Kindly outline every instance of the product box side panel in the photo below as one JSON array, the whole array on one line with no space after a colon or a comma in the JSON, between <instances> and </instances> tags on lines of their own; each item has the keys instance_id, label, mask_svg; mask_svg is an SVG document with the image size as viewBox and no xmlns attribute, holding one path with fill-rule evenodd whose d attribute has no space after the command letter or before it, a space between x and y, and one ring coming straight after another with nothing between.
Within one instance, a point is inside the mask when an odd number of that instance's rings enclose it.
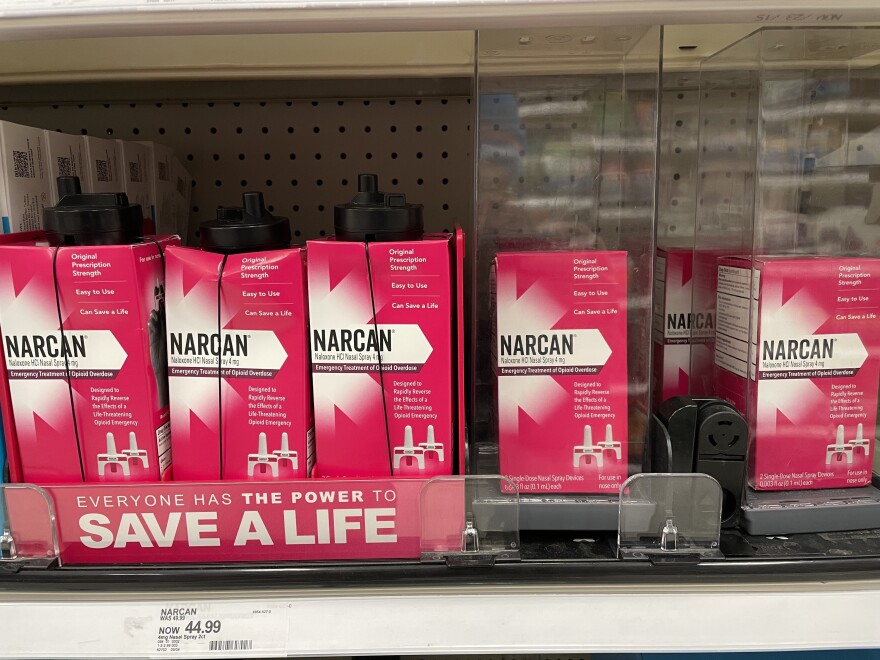
<instances>
[{"instance_id":1,"label":"product box side panel","mask_svg":"<svg viewBox=\"0 0 880 660\"><path fill-rule=\"evenodd\" d=\"M596 252L504 254L496 255L497 383L499 446L502 473L511 477L522 492L614 492L628 475L629 445L628 441L627 310L627 256L625 252Z\"/></svg>"},{"instance_id":2,"label":"product box side panel","mask_svg":"<svg viewBox=\"0 0 880 660\"><path fill-rule=\"evenodd\" d=\"M303 287L302 257L300 249L292 249L230 255L223 270L221 291L223 387L223 479L254 479L305 478L308 472L309 437L312 430L310 405L302 405L309 400L307 384L309 373L306 309L307 303Z\"/></svg>"},{"instance_id":3,"label":"product box side panel","mask_svg":"<svg viewBox=\"0 0 880 660\"><path fill-rule=\"evenodd\" d=\"M82 185L87 174L85 148L81 136L64 134L55 131L45 130L44 135L47 152L47 164L51 205L56 205L59 200L57 185L57 178L61 176L74 176L79 178Z\"/></svg>"},{"instance_id":4,"label":"product box side panel","mask_svg":"<svg viewBox=\"0 0 880 660\"><path fill-rule=\"evenodd\" d=\"M210 338L219 332L218 295L219 272L224 256L175 245L166 250L166 308L171 431L174 450L174 473L177 480L217 480L221 478L221 448L220 444L218 358L211 350L201 350L202 346L209 348Z\"/></svg>"},{"instance_id":5,"label":"product box side panel","mask_svg":"<svg viewBox=\"0 0 880 660\"><path fill-rule=\"evenodd\" d=\"M379 344L380 378L385 391L384 398L393 472L394 476L417 476L451 474L454 457L453 449L455 412L453 365L455 339L453 324L455 316L451 243L449 235L426 235L422 241L373 243L368 246L376 316L380 337L388 330L389 345Z\"/></svg>"},{"instance_id":6,"label":"product box side panel","mask_svg":"<svg viewBox=\"0 0 880 660\"><path fill-rule=\"evenodd\" d=\"M256 492L251 482L160 483L156 484L115 484L47 487L56 508L62 563L66 565L97 565L405 559L417 559L421 553L420 534L421 527L420 496L425 479L309 480L274 482L271 492ZM463 499L445 502L449 510L461 510ZM17 517L17 510L10 508L11 517Z\"/></svg>"},{"instance_id":7,"label":"product box side panel","mask_svg":"<svg viewBox=\"0 0 880 660\"><path fill-rule=\"evenodd\" d=\"M460 226L456 226L455 231L453 249L456 277L455 284L456 315L455 328L457 338L455 368L457 391L456 447L458 474L462 475L466 473L467 440L466 379L465 375L468 364L466 359L465 318L465 267L466 241L464 231Z\"/></svg>"},{"instance_id":8,"label":"product box side panel","mask_svg":"<svg viewBox=\"0 0 880 660\"><path fill-rule=\"evenodd\" d=\"M117 141L85 135L81 137L85 145L87 181L83 185L83 192L100 193L115 193L123 190L124 184L120 175L120 149Z\"/></svg>"},{"instance_id":9,"label":"product box side panel","mask_svg":"<svg viewBox=\"0 0 880 660\"><path fill-rule=\"evenodd\" d=\"M2 227L3 233L36 231L42 228L42 210L51 204L51 186L46 159L46 149L42 130L3 121L0 125L0 146L2 153L0 192L0 207L4 212L2 219Z\"/></svg>"},{"instance_id":10,"label":"product box side panel","mask_svg":"<svg viewBox=\"0 0 880 660\"><path fill-rule=\"evenodd\" d=\"M144 231L149 234L155 233L155 227L152 221L153 194L151 152L150 147L142 143L122 140L117 141L120 158L120 174L123 184L123 188L131 204L140 204L144 219Z\"/></svg>"}]
</instances>

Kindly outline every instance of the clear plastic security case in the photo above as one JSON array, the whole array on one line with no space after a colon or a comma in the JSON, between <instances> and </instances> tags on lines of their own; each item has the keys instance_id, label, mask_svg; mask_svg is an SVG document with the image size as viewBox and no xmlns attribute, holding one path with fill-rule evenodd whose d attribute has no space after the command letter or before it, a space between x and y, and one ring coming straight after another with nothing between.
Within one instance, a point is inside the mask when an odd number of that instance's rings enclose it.
<instances>
[{"instance_id":1,"label":"clear plastic security case","mask_svg":"<svg viewBox=\"0 0 880 660\"><path fill-rule=\"evenodd\" d=\"M655 27L567 28L534 30L491 30L479 32L477 57L478 133L477 211L473 242L473 364L474 400L471 412L471 471L480 474L504 474L503 461L499 461L498 425L493 367L493 289L490 276L496 254L512 252L542 252L597 251L626 251L626 386L627 448L622 479L640 470L646 437L649 405L649 370L651 267L654 244L654 205L661 28ZM585 493L544 491L521 480L520 525L525 529L616 529L618 484L604 492ZM548 426L547 441L564 443L559 459L560 469L618 461L619 441L604 418L570 439L560 439ZM533 480L553 481L545 469L535 466ZM526 404L517 410L526 424L535 421ZM536 319L541 310L523 307L523 315Z\"/></svg>"},{"instance_id":2,"label":"clear plastic security case","mask_svg":"<svg viewBox=\"0 0 880 660\"><path fill-rule=\"evenodd\" d=\"M768 28L756 32L706 60L701 67L693 270L693 320L716 312L713 331L691 342L690 383L692 395L716 394L735 402L750 420L747 478L743 509L743 527L754 535L870 528L879 524L880 492L869 485L876 445L877 361L880 283L868 258L877 256L880 234L880 32L874 28Z\"/></svg>"}]
</instances>

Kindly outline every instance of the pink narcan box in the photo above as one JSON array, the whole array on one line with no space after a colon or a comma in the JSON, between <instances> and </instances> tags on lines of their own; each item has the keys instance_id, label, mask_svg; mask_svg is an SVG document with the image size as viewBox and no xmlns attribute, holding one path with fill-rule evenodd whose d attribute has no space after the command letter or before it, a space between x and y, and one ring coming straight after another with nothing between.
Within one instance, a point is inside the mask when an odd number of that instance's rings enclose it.
<instances>
[{"instance_id":1,"label":"pink narcan box","mask_svg":"<svg viewBox=\"0 0 880 660\"><path fill-rule=\"evenodd\" d=\"M172 436L175 444L175 480L264 480L306 478L314 462L314 431L308 351L308 312L306 300L305 249L299 248L225 255L177 246L167 251L167 313Z\"/></svg>"},{"instance_id":2,"label":"pink narcan box","mask_svg":"<svg viewBox=\"0 0 880 660\"><path fill-rule=\"evenodd\" d=\"M312 344L312 365L316 423L317 473L322 477L428 476L452 474L456 413L456 383L453 367L457 310L453 264L454 248L450 234L429 234L419 241L361 243L330 240L308 241L309 265L308 273Z\"/></svg>"},{"instance_id":3,"label":"pink narcan box","mask_svg":"<svg viewBox=\"0 0 880 660\"><path fill-rule=\"evenodd\" d=\"M758 490L789 490L864 486L870 483L880 371L880 259L861 257L758 256L721 258L718 262L717 337L715 360L717 369L717 394L732 402L747 417L750 426L749 481Z\"/></svg>"},{"instance_id":4,"label":"pink narcan box","mask_svg":"<svg viewBox=\"0 0 880 660\"><path fill-rule=\"evenodd\" d=\"M715 328L715 300L718 256L731 253L727 249L670 247L658 249L654 267L653 341L654 345L652 390L654 407L674 396L708 396L714 391L713 376Z\"/></svg>"},{"instance_id":5,"label":"pink narcan box","mask_svg":"<svg viewBox=\"0 0 880 660\"><path fill-rule=\"evenodd\" d=\"M622 251L586 251L578 252L536 252L498 253L492 269L493 317L493 361L497 395L496 410L501 471L524 493L585 493L616 492L628 475L627 323L627 254Z\"/></svg>"},{"instance_id":6,"label":"pink narcan box","mask_svg":"<svg viewBox=\"0 0 880 660\"><path fill-rule=\"evenodd\" d=\"M33 483L156 481L168 475L171 459L164 331L164 276L162 252L179 241L176 236L156 236L137 244L67 247L53 247L48 237L32 234L6 237L0 248L0 325L8 383L6 409L14 419L4 419L6 431L16 442L24 480Z\"/></svg>"}]
</instances>

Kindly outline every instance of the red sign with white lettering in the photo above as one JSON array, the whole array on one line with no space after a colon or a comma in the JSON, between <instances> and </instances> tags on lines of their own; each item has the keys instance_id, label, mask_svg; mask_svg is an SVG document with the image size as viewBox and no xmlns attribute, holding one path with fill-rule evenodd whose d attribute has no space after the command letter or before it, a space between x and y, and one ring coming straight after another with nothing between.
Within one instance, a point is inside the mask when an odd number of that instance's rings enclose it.
<instances>
[{"instance_id":1,"label":"red sign with white lettering","mask_svg":"<svg viewBox=\"0 0 880 660\"><path fill-rule=\"evenodd\" d=\"M420 493L426 481L397 479L340 481L315 479L264 484L249 482L176 483L56 486L44 489L52 496L56 510L62 564L282 561L297 560L390 559L418 558L420 554ZM18 521L37 516L34 497L9 497L9 514L14 529ZM461 508L462 500L449 504Z\"/></svg>"}]
</instances>

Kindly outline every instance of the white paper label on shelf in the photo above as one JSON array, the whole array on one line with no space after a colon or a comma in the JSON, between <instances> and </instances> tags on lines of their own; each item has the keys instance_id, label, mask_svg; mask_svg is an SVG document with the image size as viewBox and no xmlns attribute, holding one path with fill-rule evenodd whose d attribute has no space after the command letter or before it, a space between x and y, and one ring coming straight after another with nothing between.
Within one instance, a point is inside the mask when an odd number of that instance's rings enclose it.
<instances>
[{"instance_id":1,"label":"white paper label on shelf","mask_svg":"<svg viewBox=\"0 0 880 660\"><path fill-rule=\"evenodd\" d=\"M216 602L201 601L191 602L168 603L156 606L149 623L140 622L152 641L152 649L142 649L152 655L165 655L182 657L193 656L205 657L206 653L216 657L271 656L285 656L287 643L291 603ZM125 627L129 628L132 622L126 618Z\"/></svg>"}]
</instances>

